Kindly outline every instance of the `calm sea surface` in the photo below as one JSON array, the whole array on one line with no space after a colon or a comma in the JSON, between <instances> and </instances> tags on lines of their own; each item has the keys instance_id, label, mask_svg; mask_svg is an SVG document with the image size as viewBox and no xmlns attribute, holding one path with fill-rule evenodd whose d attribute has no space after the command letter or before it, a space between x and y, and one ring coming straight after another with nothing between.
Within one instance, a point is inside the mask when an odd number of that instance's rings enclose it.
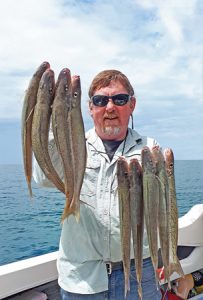
<instances>
[{"instance_id":1,"label":"calm sea surface","mask_svg":"<svg viewBox=\"0 0 203 300\"><path fill-rule=\"evenodd\" d=\"M64 196L59 192L54 189L46 189L38 188L33 181L33 191L35 196L32 201L29 198L22 165L0 165L0 265L51 252L58 250L59 239L60 235L60 217L63 209L64 201ZM179 212L179 216L184 215L194 204L203 203L203 161L176 161L175 167L176 175L176 188Z\"/></svg>"}]
</instances>

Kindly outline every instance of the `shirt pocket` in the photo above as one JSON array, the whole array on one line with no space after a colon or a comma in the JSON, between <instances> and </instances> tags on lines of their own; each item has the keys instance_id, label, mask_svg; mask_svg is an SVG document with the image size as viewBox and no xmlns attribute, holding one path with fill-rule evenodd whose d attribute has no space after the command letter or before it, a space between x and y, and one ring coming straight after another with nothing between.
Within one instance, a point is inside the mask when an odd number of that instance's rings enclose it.
<instances>
[{"instance_id":1,"label":"shirt pocket","mask_svg":"<svg viewBox=\"0 0 203 300\"><path fill-rule=\"evenodd\" d=\"M85 171L83 183L81 190L80 197L82 201L94 207L95 208L96 197L97 191L98 178L100 169L100 165L101 165L100 161L94 160L90 160L92 161L87 161L86 169Z\"/></svg>"}]
</instances>

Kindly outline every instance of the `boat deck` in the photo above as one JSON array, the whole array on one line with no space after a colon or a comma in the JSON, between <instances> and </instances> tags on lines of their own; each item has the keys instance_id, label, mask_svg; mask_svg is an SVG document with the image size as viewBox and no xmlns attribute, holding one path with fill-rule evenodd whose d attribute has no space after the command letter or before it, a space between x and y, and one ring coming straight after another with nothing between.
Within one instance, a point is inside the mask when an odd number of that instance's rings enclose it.
<instances>
[{"instance_id":1,"label":"boat deck","mask_svg":"<svg viewBox=\"0 0 203 300\"><path fill-rule=\"evenodd\" d=\"M35 300L61 300L60 292L60 288L57 282L57 280L55 280L48 283L32 289L22 292L21 292L16 295L4 298L4 299L11 300Z\"/></svg>"},{"instance_id":2,"label":"boat deck","mask_svg":"<svg viewBox=\"0 0 203 300\"><path fill-rule=\"evenodd\" d=\"M4 298L2 299L7 300L52 300L61 300L60 292L60 288L57 282L57 280L55 280L48 283L35 288L19 293L16 295ZM192 300L203 300L203 295L198 295L192 298L190 299Z\"/></svg>"}]
</instances>

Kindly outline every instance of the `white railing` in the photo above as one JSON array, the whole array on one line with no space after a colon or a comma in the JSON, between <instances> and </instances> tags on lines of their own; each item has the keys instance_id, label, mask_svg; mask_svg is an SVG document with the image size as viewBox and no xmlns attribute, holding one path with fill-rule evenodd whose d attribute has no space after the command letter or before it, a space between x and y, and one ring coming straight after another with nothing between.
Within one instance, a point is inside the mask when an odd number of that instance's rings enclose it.
<instances>
[{"instance_id":1,"label":"white railing","mask_svg":"<svg viewBox=\"0 0 203 300\"><path fill-rule=\"evenodd\" d=\"M38 286L57 279L58 275L56 265L56 261L58 252L53 252L51 253L31 258L16 262L1 266L0 267L0 299L7 297L28 289Z\"/></svg>"}]
</instances>

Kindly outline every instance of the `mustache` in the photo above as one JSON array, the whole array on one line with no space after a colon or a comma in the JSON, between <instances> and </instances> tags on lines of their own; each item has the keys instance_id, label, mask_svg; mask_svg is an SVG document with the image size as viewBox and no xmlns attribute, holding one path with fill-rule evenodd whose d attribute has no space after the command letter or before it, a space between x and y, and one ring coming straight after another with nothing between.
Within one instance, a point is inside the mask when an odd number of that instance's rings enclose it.
<instances>
[{"instance_id":1,"label":"mustache","mask_svg":"<svg viewBox=\"0 0 203 300\"><path fill-rule=\"evenodd\" d=\"M117 114L113 113L105 113L103 117L103 119L113 119L118 117Z\"/></svg>"}]
</instances>

